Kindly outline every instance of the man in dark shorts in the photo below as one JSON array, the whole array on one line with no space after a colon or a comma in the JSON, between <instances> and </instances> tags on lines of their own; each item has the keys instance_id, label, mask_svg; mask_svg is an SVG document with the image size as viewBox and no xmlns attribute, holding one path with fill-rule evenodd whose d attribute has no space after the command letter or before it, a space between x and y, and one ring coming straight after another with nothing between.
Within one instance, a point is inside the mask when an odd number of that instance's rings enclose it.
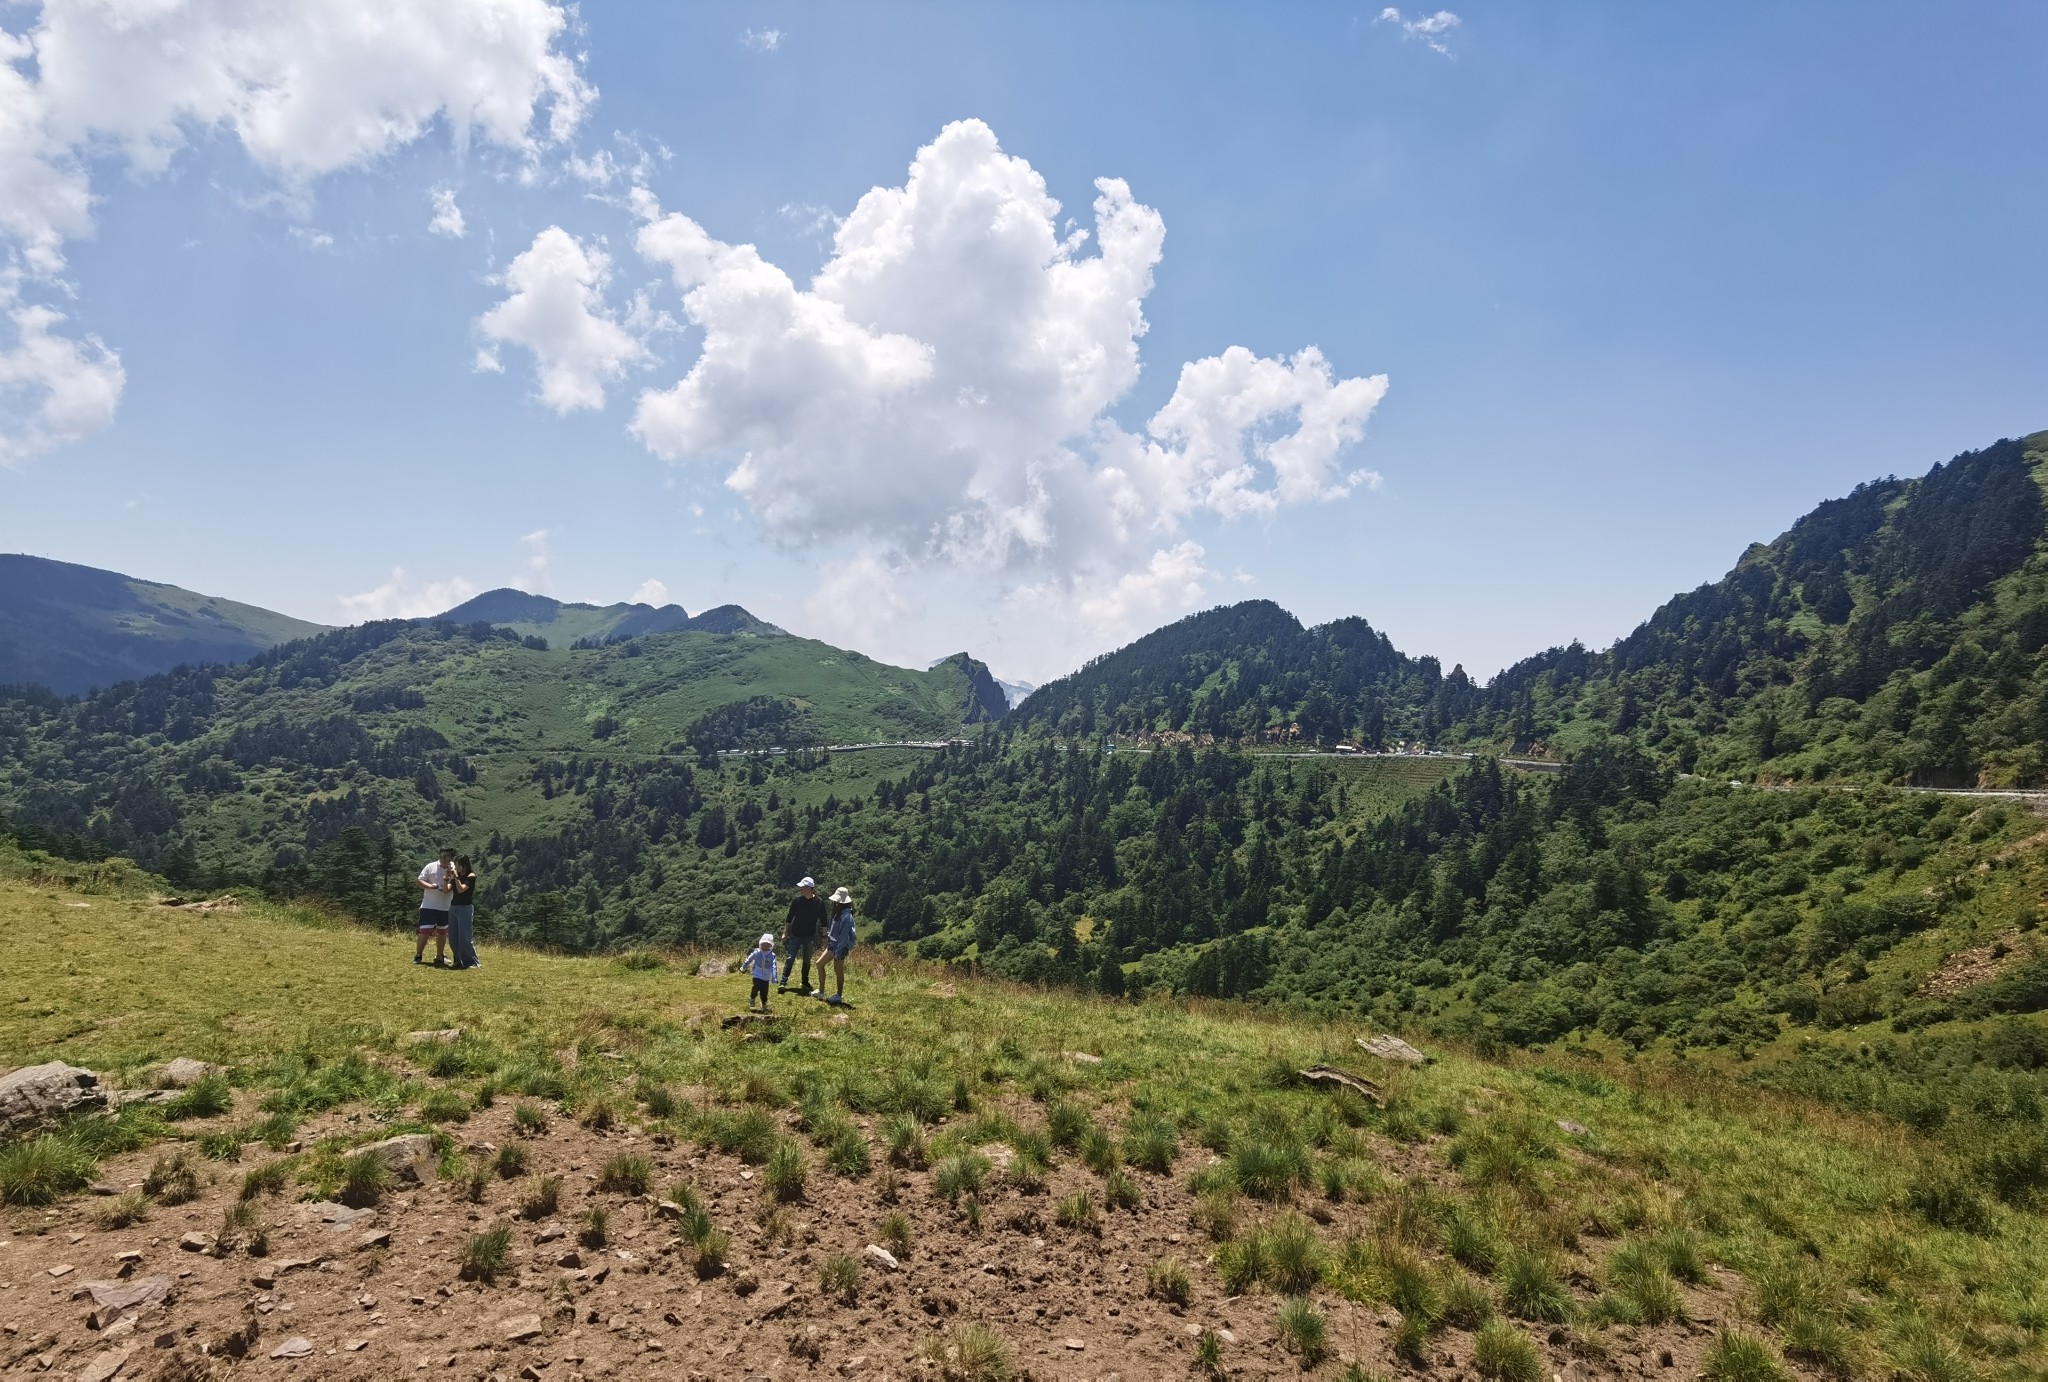
<instances>
[{"instance_id":1,"label":"man in dark shorts","mask_svg":"<svg viewBox=\"0 0 2048 1382\"><path fill-rule=\"evenodd\" d=\"M787 993L791 976L796 973L799 954L802 962L800 991L807 996L817 996L810 983L809 972L812 957L827 919L824 901L817 896L815 880L807 876L799 882L799 895L792 900L786 915L783 939L787 956L782 976L781 990Z\"/></svg>"},{"instance_id":2,"label":"man in dark shorts","mask_svg":"<svg viewBox=\"0 0 2048 1382\"><path fill-rule=\"evenodd\" d=\"M451 847L442 847L437 860L424 866L416 881L423 894L418 918L415 963L424 963L424 950L429 936L435 938L437 949L435 966L444 964L447 950L455 852Z\"/></svg>"}]
</instances>

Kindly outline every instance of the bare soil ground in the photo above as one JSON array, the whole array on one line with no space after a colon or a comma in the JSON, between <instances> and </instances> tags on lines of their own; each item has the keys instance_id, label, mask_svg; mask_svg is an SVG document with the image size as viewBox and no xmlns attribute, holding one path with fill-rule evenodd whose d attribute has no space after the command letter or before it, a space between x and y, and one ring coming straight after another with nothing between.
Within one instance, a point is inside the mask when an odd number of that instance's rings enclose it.
<instances>
[{"instance_id":1,"label":"bare soil ground","mask_svg":"<svg viewBox=\"0 0 2048 1382\"><path fill-rule=\"evenodd\" d=\"M95 1226L96 1197L0 1217L0 1375L89 1381L247 1375L307 1378L527 1378L939 1377L927 1343L968 1321L984 1321L1004 1337L1016 1372L1035 1378L1189 1377L1200 1331L1216 1330L1229 1376L1303 1376L1300 1362L1280 1345L1273 1295L1223 1296L1185 1179L1210 1153L1186 1148L1172 1177L1139 1174L1144 1206L1102 1216L1100 1234L1055 1226L1054 1205L1098 1180L1064 1158L1038 1195L989 1180L978 1232L931 1190L931 1171L899 1171L900 1203L881 1204L873 1177L844 1180L814 1165L805 1201L777 1206L766 1199L760 1170L731 1157L628 1129L600 1134L566 1120L521 1139L503 1101L447 1130L475 1155L516 1140L529 1147L531 1175L563 1176L559 1211L535 1222L517 1216L525 1181L494 1181L476 1204L458 1179L398 1187L364 1212L285 1196L260 1199L273 1227L266 1256L180 1247L185 1234L216 1234L247 1170L276 1154L254 1144L239 1163L206 1163L212 1179L197 1199L120 1230ZM1585 1336L1528 1325L1554 1377L1690 1378L1733 1296L1734 1277L1686 1293L1690 1322L1653 1329L1610 1328L1590 1347ZM1392 1310L1324 1296L1332 1355L1312 1375L1338 1377L1354 1362L1370 1373L1416 1374L1391 1354ZM724 1272L705 1279L656 1202L677 1181L693 1184L733 1243ZM491 1286L460 1279L459 1256L470 1235L502 1224L513 1229L512 1271ZM131 1313L96 1309L86 1282L138 1283L168 1277L168 1298ZM656 1168L651 1194L637 1198L598 1189L599 1167L622 1152L646 1155ZM1471 1334L1448 1329L1429 1343L1427 1376L1474 1377ZM913 1219L915 1241L894 1272L864 1254L892 1207ZM1187 1263L1195 1291L1185 1308L1147 1297L1147 1268L1169 1255ZM1305 1202L1331 1242L1369 1225L1372 1206ZM834 1253L862 1258L858 1291L850 1302L824 1294L819 1268ZM1440 1163L1421 1148L1375 1141L1387 1172L1436 1177ZM363 1111L342 1109L304 1124L302 1140L376 1129ZM138 1186L165 1146L105 1162L102 1183ZM578 1244L584 1212L599 1205L611 1213L605 1247ZM1027 1125L1039 1119L1028 1101L1011 1110ZM1573 1288L1590 1301L1593 1282L1578 1276Z\"/></svg>"}]
</instances>

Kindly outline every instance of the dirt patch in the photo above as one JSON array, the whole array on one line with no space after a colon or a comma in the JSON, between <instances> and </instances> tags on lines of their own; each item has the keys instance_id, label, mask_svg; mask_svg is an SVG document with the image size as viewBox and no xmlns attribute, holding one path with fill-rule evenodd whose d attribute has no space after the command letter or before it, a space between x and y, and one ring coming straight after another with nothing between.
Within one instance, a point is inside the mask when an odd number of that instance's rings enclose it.
<instances>
[{"instance_id":1,"label":"dirt patch","mask_svg":"<svg viewBox=\"0 0 2048 1382\"><path fill-rule=\"evenodd\" d=\"M2030 954L2017 930L2009 930L1991 943L1950 954L1922 986L1921 993L1935 997L1948 997L1993 979L2027 960Z\"/></svg>"},{"instance_id":2,"label":"dirt patch","mask_svg":"<svg viewBox=\"0 0 2048 1382\"><path fill-rule=\"evenodd\" d=\"M296 1378L460 1378L935 1377L923 1349L931 1336L980 1320L1006 1338L1019 1371L1036 1378L1187 1377L1202 1330L1217 1330L1233 1377L1301 1377L1299 1362L1279 1345L1273 1295L1224 1297L1185 1182L1212 1154L1185 1147L1172 1176L1136 1175L1144 1199L1137 1211L1103 1214L1098 1232L1056 1227L1054 1205L1100 1179L1064 1160L1035 1195L990 1178L978 1231L933 1191L931 1171L899 1172L899 1203L881 1203L874 1176L842 1181L814 1162L807 1200L777 1207L765 1201L760 1168L642 1131L600 1134L559 1119L541 1136L518 1138L503 1103L449 1129L473 1157L515 1140L529 1149L528 1177L490 1183L476 1204L457 1180L401 1187L367 1210L262 1197L272 1229L266 1256L183 1250L181 1238L217 1233L245 1173L270 1154L217 1165L199 1198L117 1231L94 1226L94 1198L0 1217L0 1376L203 1377L205 1369ZM1529 1325L1552 1373L1568 1377L1690 1377L1734 1295L1732 1277L1688 1293L1690 1324L1608 1331L1602 1358L1577 1355L1566 1332ZM1334 1375L1353 1360L1370 1370L1407 1373L1390 1352L1394 1312L1323 1293ZM733 1244L725 1272L704 1280L659 1201L678 1181L693 1185ZM459 1259L471 1235L503 1226L511 1231L511 1270L491 1285L462 1280ZM652 1194L634 1197L599 1190L599 1168L629 1151L654 1163ZM1441 1181L1448 1173L1428 1147L1373 1140L1385 1172ZM1146 1296L1147 1268L1171 1255L1188 1265L1195 1291L1184 1308ZM1310 1204L1332 1245L1371 1225L1373 1205ZM171 1285L134 1310L99 1305L87 1286L158 1278ZM1450 1329L1429 1343L1432 1371L1471 1376L1471 1335ZM865 1249L885 1240L881 1220L898 1209L913 1221L913 1243L893 1271ZM543 1174L564 1178L558 1210L536 1221L518 1217L525 1191ZM139 1184L163 1146L106 1162L101 1179L119 1187ZM820 1269L836 1254L861 1262L851 1302L823 1290ZM360 1111L340 1111L306 1124L302 1137L376 1128ZM577 1241L586 1210L609 1211L608 1240L598 1248ZM855 1120L876 1142L876 1119Z\"/></svg>"}]
</instances>

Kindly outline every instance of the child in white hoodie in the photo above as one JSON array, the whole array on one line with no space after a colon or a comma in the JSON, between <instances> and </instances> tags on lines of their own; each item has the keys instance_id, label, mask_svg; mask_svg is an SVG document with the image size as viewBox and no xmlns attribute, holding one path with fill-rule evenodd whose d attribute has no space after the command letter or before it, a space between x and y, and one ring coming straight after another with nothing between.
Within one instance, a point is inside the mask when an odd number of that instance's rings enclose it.
<instances>
[{"instance_id":1,"label":"child in white hoodie","mask_svg":"<svg viewBox=\"0 0 2048 1382\"><path fill-rule=\"evenodd\" d=\"M746 961L746 968L752 976L752 986L748 1003L749 1011L758 998L762 1012L768 1012L770 986L775 977L777 962L772 933L764 933Z\"/></svg>"}]
</instances>

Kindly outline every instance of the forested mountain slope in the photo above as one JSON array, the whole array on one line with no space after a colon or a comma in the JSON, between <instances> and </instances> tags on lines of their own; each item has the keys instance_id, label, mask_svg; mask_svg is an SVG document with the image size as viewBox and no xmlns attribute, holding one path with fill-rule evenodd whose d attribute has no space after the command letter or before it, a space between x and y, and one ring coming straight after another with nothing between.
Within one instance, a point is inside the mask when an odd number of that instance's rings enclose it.
<instances>
[{"instance_id":1,"label":"forested mountain slope","mask_svg":"<svg viewBox=\"0 0 2048 1382\"><path fill-rule=\"evenodd\" d=\"M322 631L322 626L260 608L99 569L18 554L0 555L0 684L36 684L64 694L77 694L192 663L241 661L268 648Z\"/></svg>"},{"instance_id":2,"label":"forested mountain slope","mask_svg":"<svg viewBox=\"0 0 2048 1382\"><path fill-rule=\"evenodd\" d=\"M1016 711L1015 724L1067 736L1112 733L1252 742L1294 738L1382 747L1408 742L1565 756L1614 734L1629 737L1677 770L1793 781L1854 779L1929 785L2030 785L2048 781L2048 508L2048 432L1959 455L1915 480L1879 479L1817 507L1772 543L1753 546L1724 579L1670 600L1614 648L1596 654L1576 644L1524 659L1484 686L1428 657L1406 657L1358 618L1307 629L1272 603L1257 601L1190 616L1039 690Z\"/></svg>"},{"instance_id":3,"label":"forested mountain slope","mask_svg":"<svg viewBox=\"0 0 2048 1382\"><path fill-rule=\"evenodd\" d=\"M723 605L693 617L677 604L659 606L625 602L604 606L563 601L510 588L499 588L477 596L425 622L467 624L481 622L547 641L552 647L596 646L653 633L683 632L782 634L783 630L757 618L737 605Z\"/></svg>"}]
</instances>

